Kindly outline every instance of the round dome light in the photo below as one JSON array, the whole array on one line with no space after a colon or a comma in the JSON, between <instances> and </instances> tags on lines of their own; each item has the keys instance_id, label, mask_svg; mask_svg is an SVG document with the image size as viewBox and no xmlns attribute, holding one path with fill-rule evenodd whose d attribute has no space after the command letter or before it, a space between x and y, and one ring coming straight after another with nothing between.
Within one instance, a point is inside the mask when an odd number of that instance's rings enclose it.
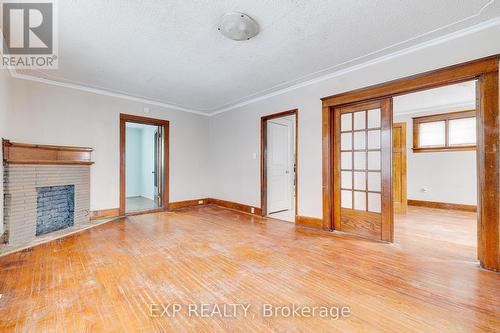
<instances>
[{"instance_id":1,"label":"round dome light","mask_svg":"<svg viewBox=\"0 0 500 333\"><path fill-rule=\"evenodd\" d=\"M230 39L238 41L248 40L256 36L259 31L259 27L257 23L249 16L243 13L237 12L231 12L225 14L221 19L218 29L224 36Z\"/></svg>"}]
</instances>

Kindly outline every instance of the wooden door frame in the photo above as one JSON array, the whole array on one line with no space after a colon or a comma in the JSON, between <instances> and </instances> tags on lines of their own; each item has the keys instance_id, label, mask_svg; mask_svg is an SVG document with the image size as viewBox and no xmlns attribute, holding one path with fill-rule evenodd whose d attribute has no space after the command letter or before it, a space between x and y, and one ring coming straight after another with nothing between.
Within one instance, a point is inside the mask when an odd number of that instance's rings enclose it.
<instances>
[{"instance_id":1,"label":"wooden door frame","mask_svg":"<svg viewBox=\"0 0 500 333\"><path fill-rule=\"evenodd\" d=\"M261 204L262 216L267 216L267 125L267 121L273 119L280 118L292 115L295 115L295 215L294 219L296 223L298 212L298 109L293 109L291 110L285 111L261 117L261 129L260 170Z\"/></svg>"},{"instance_id":2,"label":"wooden door frame","mask_svg":"<svg viewBox=\"0 0 500 333\"><path fill-rule=\"evenodd\" d=\"M400 95L472 80L477 80L477 172L478 194L478 256L481 266L487 269L496 271L500 270L499 226L500 218L499 202L500 196L500 177L499 173L500 161L499 145L500 141L499 130L499 55L480 59L372 86L323 98L322 121L323 171L323 215L322 228L328 230L333 230L332 217L332 169L332 108L359 102L383 98L389 98Z\"/></svg>"},{"instance_id":3,"label":"wooden door frame","mask_svg":"<svg viewBox=\"0 0 500 333\"><path fill-rule=\"evenodd\" d=\"M168 210L169 206L169 121L160 119L139 116L126 114L120 114L120 198L119 215L121 216L141 214L161 211ZM163 177L164 181L163 186L163 207L158 209L136 212L126 213L126 140L126 122L131 122L149 125L162 126L164 130L164 134L163 143L164 147L163 172L164 172Z\"/></svg>"},{"instance_id":4,"label":"wooden door frame","mask_svg":"<svg viewBox=\"0 0 500 333\"><path fill-rule=\"evenodd\" d=\"M405 122L400 122L396 123L393 123L393 129L395 124L401 127L402 131L404 134L402 138L404 145L404 149L402 153L402 158L403 162L402 167L402 172L403 176L401 182L401 186L402 202L407 209L408 204L407 193L407 148L408 150L407 143L407 123Z\"/></svg>"}]
</instances>

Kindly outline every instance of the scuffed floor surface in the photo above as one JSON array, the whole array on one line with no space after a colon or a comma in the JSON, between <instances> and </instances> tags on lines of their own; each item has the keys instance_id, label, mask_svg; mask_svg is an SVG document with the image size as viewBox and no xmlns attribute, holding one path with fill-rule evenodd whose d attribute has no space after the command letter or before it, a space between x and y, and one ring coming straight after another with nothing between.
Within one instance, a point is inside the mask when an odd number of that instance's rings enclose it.
<instances>
[{"instance_id":1,"label":"scuffed floor surface","mask_svg":"<svg viewBox=\"0 0 500 333\"><path fill-rule=\"evenodd\" d=\"M213 206L206 206L165 213L136 216L107 223L74 235L0 258L0 332L180 332L184 331L209 332L327 332L445 332L500 331L500 275L479 268L475 258L475 214L450 212L413 207L406 216L398 216L396 224L396 244L383 244L306 229L296 228L290 223L258 218ZM184 310L175 317L154 318L149 315L151 303L163 304L242 303L251 305L248 317L214 318L189 317ZM328 318L286 318L282 316L262 318L261 308L266 302L276 305L349 306L352 314L348 317L336 320Z\"/></svg>"}]
</instances>

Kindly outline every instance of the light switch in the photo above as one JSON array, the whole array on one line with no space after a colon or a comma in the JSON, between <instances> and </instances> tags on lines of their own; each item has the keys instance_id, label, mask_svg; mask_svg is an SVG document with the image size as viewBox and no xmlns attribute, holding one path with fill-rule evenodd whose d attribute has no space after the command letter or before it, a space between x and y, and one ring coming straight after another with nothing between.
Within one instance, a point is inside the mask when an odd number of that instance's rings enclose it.
<instances>
[{"instance_id":1,"label":"light switch","mask_svg":"<svg viewBox=\"0 0 500 333\"><path fill-rule=\"evenodd\" d=\"M252 156L252 157L254 160L257 159L257 153L253 153Z\"/></svg>"}]
</instances>

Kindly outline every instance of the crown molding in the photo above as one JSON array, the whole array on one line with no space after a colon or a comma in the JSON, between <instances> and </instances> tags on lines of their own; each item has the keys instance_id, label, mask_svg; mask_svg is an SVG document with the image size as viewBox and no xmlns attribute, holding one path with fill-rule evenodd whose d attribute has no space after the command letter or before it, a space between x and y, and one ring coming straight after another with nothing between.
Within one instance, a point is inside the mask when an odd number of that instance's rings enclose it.
<instances>
[{"instance_id":1,"label":"crown molding","mask_svg":"<svg viewBox=\"0 0 500 333\"><path fill-rule=\"evenodd\" d=\"M149 105L175 110L187 112L203 116L213 116L264 100L304 87L334 78L380 63L409 54L465 36L474 33L500 25L500 17L498 17L470 27L459 30L388 54L351 66L340 69L338 68L353 62L364 58L395 46L391 46L331 67L295 80L289 81L241 99L240 102L229 103L224 106L219 107L212 110L205 110L205 112L176 105L152 100L142 97L138 97L119 92L113 92L108 90L91 87L79 84L62 82L19 73L14 70L10 70L10 74L14 78L37 82L72 89L118 98ZM395 45L400 45L409 41L404 41ZM418 38L423 36L418 36L412 39Z\"/></svg>"},{"instance_id":2,"label":"crown molding","mask_svg":"<svg viewBox=\"0 0 500 333\"><path fill-rule=\"evenodd\" d=\"M338 70L335 69L343 65L342 63L325 70L316 73L317 77L293 84L285 88L277 89L272 92L273 88L269 89L269 93L260 94L263 92L254 95L255 97L229 105L209 114L212 116L226 112L276 96L304 87L337 77L380 63L409 54L437 45L450 41L481 31L500 25L500 17L498 17L479 24L453 32L403 49L392 53L369 60L365 62ZM287 85L289 83L284 83L279 86ZM368 55L357 58L363 58L370 55ZM313 76L316 74L311 74L307 77ZM346 63L352 62L352 59Z\"/></svg>"},{"instance_id":3,"label":"crown molding","mask_svg":"<svg viewBox=\"0 0 500 333\"><path fill-rule=\"evenodd\" d=\"M209 116L211 114L200 111L178 106L176 105L160 102L141 97L137 97L122 93L114 92L102 89L94 88L78 84L62 82L29 75L21 74L18 73L14 70L10 70L10 73L13 78L31 81L56 86L77 90L83 91L105 96L123 99L152 106L156 106L164 108L186 112L204 116Z\"/></svg>"}]
</instances>

